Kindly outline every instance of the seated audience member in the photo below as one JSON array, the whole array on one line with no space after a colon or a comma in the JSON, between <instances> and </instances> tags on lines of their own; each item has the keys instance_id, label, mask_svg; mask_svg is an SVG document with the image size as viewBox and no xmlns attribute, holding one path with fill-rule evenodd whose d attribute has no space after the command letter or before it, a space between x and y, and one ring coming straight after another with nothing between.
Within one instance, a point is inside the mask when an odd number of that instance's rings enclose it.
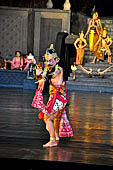
<instances>
[{"instance_id":1,"label":"seated audience member","mask_svg":"<svg viewBox=\"0 0 113 170\"><path fill-rule=\"evenodd\" d=\"M23 58L21 56L21 52L20 51L16 51L15 54L15 56L12 61L12 65L13 69L18 70L22 70L23 64Z\"/></svg>"},{"instance_id":2,"label":"seated audience member","mask_svg":"<svg viewBox=\"0 0 113 170\"><path fill-rule=\"evenodd\" d=\"M27 54L23 54L23 71L26 65L25 60L26 62Z\"/></svg>"},{"instance_id":3,"label":"seated audience member","mask_svg":"<svg viewBox=\"0 0 113 170\"><path fill-rule=\"evenodd\" d=\"M24 70L27 70L29 68L30 64L36 64L36 61L34 57L32 52L29 52L24 62L26 65L24 68Z\"/></svg>"},{"instance_id":4,"label":"seated audience member","mask_svg":"<svg viewBox=\"0 0 113 170\"><path fill-rule=\"evenodd\" d=\"M1 50L0 52L0 68L2 68L3 70L4 66L4 59L1 55Z\"/></svg>"}]
</instances>

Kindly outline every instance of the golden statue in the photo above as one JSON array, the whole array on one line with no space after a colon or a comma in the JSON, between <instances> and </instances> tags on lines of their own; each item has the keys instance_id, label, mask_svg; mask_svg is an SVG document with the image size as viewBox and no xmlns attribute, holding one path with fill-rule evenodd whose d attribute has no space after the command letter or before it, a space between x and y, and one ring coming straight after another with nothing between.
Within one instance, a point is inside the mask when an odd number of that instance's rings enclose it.
<instances>
[{"instance_id":1,"label":"golden statue","mask_svg":"<svg viewBox=\"0 0 113 170\"><path fill-rule=\"evenodd\" d=\"M104 56L107 55L108 55L108 62L109 64L113 64L112 61L112 59L110 47L112 43L112 40L108 35L106 27L104 27L102 35L100 35L98 40L94 47L95 48L97 48L98 44L100 44L100 48L98 48L97 52L95 52L94 58L92 63L94 64L97 58L98 61L99 60L104 60Z\"/></svg>"},{"instance_id":2,"label":"golden statue","mask_svg":"<svg viewBox=\"0 0 113 170\"><path fill-rule=\"evenodd\" d=\"M82 65L83 64L84 52L84 48L87 44L85 37L84 39L84 34L82 30L80 34L79 32L80 37L76 39L76 42L75 40L74 45L77 51L76 58L76 64L78 65Z\"/></svg>"},{"instance_id":3,"label":"golden statue","mask_svg":"<svg viewBox=\"0 0 113 170\"><path fill-rule=\"evenodd\" d=\"M92 19L90 20L88 29L85 35L85 39L88 34L89 34L89 50L92 52L94 52L94 47L96 43L98 40L100 33L101 35L102 29L102 25L100 19L98 18L98 14L96 11L93 15Z\"/></svg>"},{"instance_id":4,"label":"golden statue","mask_svg":"<svg viewBox=\"0 0 113 170\"><path fill-rule=\"evenodd\" d=\"M76 66L76 62L74 62L72 66L71 64L71 68L73 76L73 80L77 79L76 78L76 73L77 67Z\"/></svg>"}]
</instances>

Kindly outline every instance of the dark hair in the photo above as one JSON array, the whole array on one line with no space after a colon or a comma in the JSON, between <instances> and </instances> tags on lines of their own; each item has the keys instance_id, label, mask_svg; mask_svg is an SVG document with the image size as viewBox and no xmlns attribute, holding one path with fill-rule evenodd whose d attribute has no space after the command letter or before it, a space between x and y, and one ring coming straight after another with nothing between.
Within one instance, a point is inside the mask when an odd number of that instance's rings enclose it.
<instances>
[{"instance_id":1,"label":"dark hair","mask_svg":"<svg viewBox=\"0 0 113 170\"><path fill-rule=\"evenodd\" d=\"M28 54L29 56L30 52L33 56L34 55L32 51L29 51Z\"/></svg>"},{"instance_id":2,"label":"dark hair","mask_svg":"<svg viewBox=\"0 0 113 170\"><path fill-rule=\"evenodd\" d=\"M20 52L19 50L17 51L15 51L15 56L17 53L18 52L19 52L21 57L21 50Z\"/></svg>"},{"instance_id":3,"label":"dark hair","mask_svg":"<svg viewBox=\"0 0 113 170\"><path fill-rule=\"evenodd\" d=\"M54 49L47 49L46 52L47 54L51 54L56 53L56 50Z\"/></svg>"}]
</instances>

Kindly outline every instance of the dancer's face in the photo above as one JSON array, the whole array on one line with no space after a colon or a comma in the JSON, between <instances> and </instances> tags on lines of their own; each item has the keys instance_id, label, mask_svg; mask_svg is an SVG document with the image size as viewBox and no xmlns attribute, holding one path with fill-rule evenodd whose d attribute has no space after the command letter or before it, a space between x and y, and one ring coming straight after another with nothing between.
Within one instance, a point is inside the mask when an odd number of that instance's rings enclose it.
<instances>
[{"instance_id":1,"label":"dancer's face","mask_svg":"<svg viewBox=\"0 0 113 170\"><path fill-rule=\"evenodd\" d=\"M103 37L106 37L107 35L107 33L105 29L103 32Z\"/></svg>"},{"instance_id":2,"label":"dancer's face","mask_svg":"<svg viewBox=\"0 0 113 170\"><path fill-rule=\"evenodd\" d=\"M93 14L93 18L94 20L98 19L98 13L97 12Z\"/></svg>"},{"instance_id":3,"label":"dancer's face","mask_svg":"<svg viewBox=\"0 0 113 170\"><path fill-rule=\"evenodd\" d=\"M56 64L56 60L50 55L45 55L46 63L49 67L54 67Z\"/></svg>"},{"instance_id":4,"label":"dancer's face","mask_svg":"<svg viewBox=\"0 0 113 170\"><path fill-rule=\"evenodd\" d=\"M82 31L80 34L80 38L83 38L84 37L84 33Z\"/></svg>"}]
</instances>

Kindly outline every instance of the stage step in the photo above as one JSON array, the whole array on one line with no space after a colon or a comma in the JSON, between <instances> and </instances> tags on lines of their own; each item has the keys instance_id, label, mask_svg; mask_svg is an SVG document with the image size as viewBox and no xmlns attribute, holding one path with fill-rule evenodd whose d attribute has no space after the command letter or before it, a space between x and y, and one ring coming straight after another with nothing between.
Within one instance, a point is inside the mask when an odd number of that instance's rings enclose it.
<instances>
[{"instance_id":1,"label":"stage step","mask_svg":"<svg viewBox=\"0 0 113 170\"><path fill-rule=\"evenodd\" d=\"M4 70L0 69L0 87L15 88L20 88L28 90L35 90L37 86L37 84L36 84L34 79L28 79L27 77L27 73L26 71L14 70Z\"/></svg>"},{"instance_id":2,"label":"stage step","mask_svg":"<svg viewBox=\"0 0 113 170\"><path fill-rule=\"evenodd\" d=\"M88 74L81 69L80 66L77 66L76 74L76 78L74 82L73 79L73 75L71 72L70 75L68 78L68 81L66 81L66 85L68 90L75 90L86 91L90 91L107 92L113 92L113 67L107 63L99 63L93 64L87 63L82 67L85 68L88 72L90 69L91 68L93 70L91 74ZM105 72L103 75L99 75L98 70L99 68L101 73L103 71L108 68L111 67L109 70L110 71Z\"/></svg>"},{"instance_id":3,"label":"stage step","mask_svg":"<svg viewBox=\"0 0 113 170\"><path fill-rule=\"evenodd\" d=\"M110 83L105 84L104 82L104 84L100 83L102 84L98 83L94 83L90 82L88 83L73 81L67 81L66 84L66 86L68 90L70 90L74 91L72 90L77 91L86 91L101 92L99 93L104 92L112 93L111 92L113 93L113 84L108 84Z\"/></svg>"},{"instance_id":4,"label":"stage step","mask_svg":"<svg viewBox=\"0 0 113 170\"><path fill-rule=\"evenodd\" d=\"M81 69L80 66L77 66L76 75L76 79L77 80L73 81L73 76L71 72L69 78L68 76L68 81L66 81L66 83L68 90L73 90L90 91L107 92L113 92L113 67L111 68L110 68L108 67L112 66L108 64L107 57L105 58L104 62L101 61L97 62L96 60L96 64L90 64L90 63L93 59L94 55L93 53L89 51L89 39L87 35L87 45L85 48L84 60L83 67L87 71L93 70L91 74L88 74ZM113 20L110 18L104 17L106 18L100 18L103 28L104 26L107 27L108 32L108 36L110 36L113 40ZM112 54L113 57L113 43L110 47ZM108 68L110 69L102 75L99 74L106 70L104 69L108 69ZM88 18L87 23L88 24L89 24L89 20L92 18Z\"/></svg>"}]
</instances>

